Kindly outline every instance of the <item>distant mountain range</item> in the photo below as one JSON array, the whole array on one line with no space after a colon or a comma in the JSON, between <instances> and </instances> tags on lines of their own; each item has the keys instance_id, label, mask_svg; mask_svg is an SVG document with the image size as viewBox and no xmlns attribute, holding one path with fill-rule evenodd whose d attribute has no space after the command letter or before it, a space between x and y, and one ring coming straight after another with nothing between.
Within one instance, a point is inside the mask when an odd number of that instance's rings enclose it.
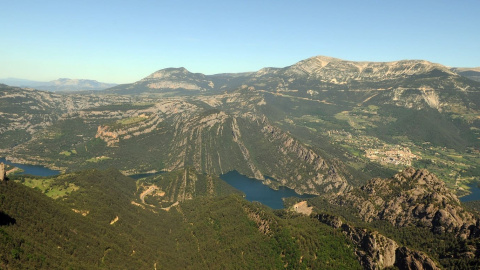
<instances>
[{"instance_id":1,"label":"distant mountain range","mask_svg":"<svg viewBox=\"0 0 480 270\"><path fill-rule=\"evenodd\" d=\"M45 82L14 78L8 78L4 79L0 79L0 83L3 83L12 86L34 88L39 90L56 91L70 91L101 90L116 86L118 84L99 82L95 80L81 79L77 79L61 78L56 80Z\"/></svg>"},{"instance_id":2,"label":"distant mountain range","mask_svg":"<svg viewBox=\"0 0 480 270\"><path fill-rule=\"evenodd\" d=\"M244 85L250 85L256 88L276 92L288 91L292 89L297 90L297 94L303 92L310 98L317 88L333 90L358 89L368 90L373 89L383 89L387 87L419 87L418 83L429 86L432 82L426 82L432 77L441 77L439 84L452 83L451 79L459 80L463 77L476 81L480 81L480 68L452 68L423 60L406 60L390 62L362 62L350 61L324 56L315 56L283 68L264 68L256 72L249 72L233 74L224 74L206 75L199 73L193 73L184 68L168 68L157 71L137 82L115 86L106 90L110 93L123 94L166 95L170 96L181 95L196 95L218 93L235 89Z\"/></svg>"}]
</instances>

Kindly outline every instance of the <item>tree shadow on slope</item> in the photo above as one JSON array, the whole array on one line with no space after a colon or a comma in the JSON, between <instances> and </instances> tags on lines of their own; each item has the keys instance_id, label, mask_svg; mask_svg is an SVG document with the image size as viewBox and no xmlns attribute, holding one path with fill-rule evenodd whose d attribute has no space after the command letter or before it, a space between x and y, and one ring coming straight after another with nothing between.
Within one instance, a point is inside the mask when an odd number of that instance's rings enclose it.
<instances>
[{"instance_id":1,"label":"tree shadow on slope","mask_svg":"<svg viewBox=\"0 0 480 270\"><path fill-rule=\"evenodd\" d=\"M0 226L6 226L13 225L17 222L16 221L14 218L3 212L0 212Z\"/></svg>"}]
</instances>

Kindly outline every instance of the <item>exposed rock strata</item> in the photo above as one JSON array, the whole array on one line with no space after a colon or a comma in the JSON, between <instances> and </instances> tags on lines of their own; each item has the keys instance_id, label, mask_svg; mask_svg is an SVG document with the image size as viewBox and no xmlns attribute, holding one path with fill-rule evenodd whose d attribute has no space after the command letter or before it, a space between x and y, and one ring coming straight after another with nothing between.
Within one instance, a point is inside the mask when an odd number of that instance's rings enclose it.
<instances>
[{"instance_id":1,"label":"exposed rock strata","mask_svg":"<svg viewBox=\"0 0 480 270\"><path fill-rule=\"evenodd\" d=\"M251 93L252 89L244 87L237 92L198 98L215 109L206 109L200 104L186 99L176 98L159 100L151 106L144 109L112 113L113 124L102 125L97 127L96 137L105 141L110 148L122 144L129 145L138 136L158 137L158 141L168 141L168 152L164 158L167 172L193 165L195 170L218 175L234 169L245 175L256 178L273 187L286 186L300 193L343 192L351 188L334 165L330 165L312 149L301 143L289 134L270 124L266 117L258 112L258 107L262 105L263 98L259 94ZM122 119L141 119L127 125L116 124L126 122ZM271 156L263 157L259 149L270 152ZM105 115L95 114L88 117L105 117ZM266 175L271 176L279 182L263 177Z\"/></svg>"}]
</instances>

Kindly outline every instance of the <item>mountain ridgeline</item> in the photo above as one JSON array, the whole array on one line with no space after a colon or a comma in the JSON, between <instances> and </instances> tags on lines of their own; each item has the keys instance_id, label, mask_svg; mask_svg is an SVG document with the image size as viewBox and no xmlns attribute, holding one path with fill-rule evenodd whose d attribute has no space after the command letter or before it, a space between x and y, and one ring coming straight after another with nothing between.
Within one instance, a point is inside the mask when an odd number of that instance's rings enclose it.
<instances>
[{"instance_id":1,"label":"mountain ridgeline","mask_svg":"<svg viewBox=\"0 0 480 270\"><path fill-rule=\"evenodd\" d=\"M230 92L243 85L249 86L272 93L282 93L300 97L308 97L316 100L333 101L337 98L348 96L348 100L359 103L364 102L367 98L384 102L390 102L397 105L421 107L426 106L439 110L451 110L450 106L455 104L445 104L452 91L458 96L464 95L473 99L474 103L478 106L478 98L472 92L476 93L480 84L461 75L464 69L451 69L441 65L421 60L408 60L392 62L358 62L346 61L334 58L320 56L307 59L285 68L264 68L257 72L234 74L205 75L198 73L192 73L184 68L171 68L160 70L141 80L132 84L121 85L105 90L110 93L129 94L166 94L171 93L187 95L194 95L204 93Z\"/></svg>"}]
</instances>

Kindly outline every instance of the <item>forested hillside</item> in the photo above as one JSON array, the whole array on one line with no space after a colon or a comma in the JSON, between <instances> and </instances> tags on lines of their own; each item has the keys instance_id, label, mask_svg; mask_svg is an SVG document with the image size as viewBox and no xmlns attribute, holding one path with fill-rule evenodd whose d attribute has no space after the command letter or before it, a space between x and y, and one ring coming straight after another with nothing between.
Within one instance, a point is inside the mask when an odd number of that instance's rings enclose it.
<instances>
[{"instance_id":1,"label":"forested hillside","mask_svg":"<svg viewBox=\"0 0 480 270\"><path fill-rule=\"evenodd\" d=\"M191 198L167 210L142 201L139 194L144 185L136 186L135 181L114 170L102 171L93 170L55 177L51 183L50 190L74 184L77 189L55 199L44 194L37 188L33 189L16 182L32 182L32 178L22 177L0 185L1 211L2 221L0 225L1 237L0 267L8 269L96 269L100 268L115 269L161 268L170 269L200 269L249 268L266 269L286 267L290 269L312 268L333 269L343 268L356 269L360 268L349 242L343 235L313 219L292 214L282 211L275 212L263 206L247 202L240 196L235 194L210 196L200 191ZM161 188L175 175L164 177L166 183L161 180L154 182ZM174 194L166 190L166 198Z\"/></svg>"}]
</instances>

